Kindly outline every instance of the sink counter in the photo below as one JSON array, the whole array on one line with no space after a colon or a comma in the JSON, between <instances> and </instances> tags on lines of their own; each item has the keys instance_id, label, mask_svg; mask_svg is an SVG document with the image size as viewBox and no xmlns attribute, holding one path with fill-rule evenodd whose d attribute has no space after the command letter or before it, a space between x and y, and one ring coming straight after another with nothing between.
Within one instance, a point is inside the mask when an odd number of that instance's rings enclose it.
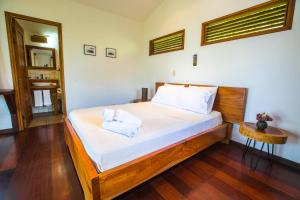
<instances>
[{"instance_id":1,"label":"sink counter","mask_svg":"<svg viewBox=\"0 0 300 200\"><path fill-rule=\"evenodd\" d=\"M31 90L44 90L55 89L59 88L58 80L48 79L29 79L29 85Z\"/></svg>"},{"instance_id":2,"label":"sink counter","mask_svg":"<svg viewBox=\"0 0 300 200\"><path fill-rule=\"evenodd\" d=\"M30 89L32 92L32 98L34 98L33 95L34 97L33 91L38 90L50 90L51 97L54 109L54 113L57 114L58 114L58 95L57 90L59 87L59 85L58 80L48 79L29 79L29 85Z\"/></svg>"},{"instance_id":3,"label":"sink counter","mask_svg":"<svg viewBox=\"0 0 300 200\"><path fill-rule=\"evenodd\" d=\"M30 86L30 89L33 90L47 90L56 89L59 87L57 86Z\"/></svg>"}]
</instances>

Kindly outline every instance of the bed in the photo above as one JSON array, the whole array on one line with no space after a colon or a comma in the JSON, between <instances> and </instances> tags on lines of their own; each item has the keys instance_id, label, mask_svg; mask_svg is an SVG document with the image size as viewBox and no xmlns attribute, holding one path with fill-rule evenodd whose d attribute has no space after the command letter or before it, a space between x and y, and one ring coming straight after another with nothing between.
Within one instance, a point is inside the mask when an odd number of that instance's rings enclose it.
<instances>
[{"instance_id":1,"label":"bed","mask_svg":"<svg viewBox=\"0 0 300 200\"><path fill-rule=\"evenodd\" d=\"M69 118L65 118L65 138L86 199L110 199L119 195L131 189L145 181L179 163L215 143L221 141L228 142L231 133L232 123L237 123L243 121L247 92L246 88L219 87L213 109L214 111L208 115L202 115L149 102L133 104L129 104L112 106L111 108L120 108L131 112L141 118L143 122L142 130L136 138L131 139L115 134L110 133L100 128L102 122L100 117L103 107L98 107L87 109L77 110L70 113ZM157 89L165 83L156 83L156 89Z\"/></svg>"}]
</instances>

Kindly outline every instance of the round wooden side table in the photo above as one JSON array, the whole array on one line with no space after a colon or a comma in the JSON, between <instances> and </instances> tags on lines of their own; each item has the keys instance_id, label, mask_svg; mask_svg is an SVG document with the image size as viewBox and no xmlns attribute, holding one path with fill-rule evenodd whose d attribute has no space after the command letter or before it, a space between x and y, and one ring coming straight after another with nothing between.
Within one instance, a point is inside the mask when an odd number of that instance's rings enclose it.
<instances>
[{"instance_id":1,"label":"round wooden side table","mask_svg":"<svg viewBox=\"0 0 300 200\"><path fill-rule=\"evenodd\" d=\"M247 139L245 147L242 158L243 160L249 150L253 152L254 151L255 151L256 142L262 142L261 149L260 147L260 152L263 152L263 148L266 142L267 144L267 153L270 163L270 165L272 165L274 153L274 148L275 144L285 144L287 140L288 136L288 134L284 131L278 128L273 127L269 126L268 128L263 131L257 129L255 123L244 122L240 123L240 128L239 130L241 135L242 135L248 138ZM259 157L257 157L256 162L253 162L253 154L252 154L250 166L251 169L255 170L257 167L259 161ZM271 149L271 154L269 148L270 144L272 146ZM251 142L254 140L252 148L251 146Z\"/></svg>"}]
</instances>

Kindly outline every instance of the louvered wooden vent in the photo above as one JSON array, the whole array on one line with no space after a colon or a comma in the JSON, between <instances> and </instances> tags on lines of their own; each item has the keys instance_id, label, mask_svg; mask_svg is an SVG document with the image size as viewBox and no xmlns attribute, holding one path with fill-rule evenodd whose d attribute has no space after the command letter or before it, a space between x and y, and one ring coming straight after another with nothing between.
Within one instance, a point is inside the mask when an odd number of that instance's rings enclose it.
<instances>
[{"instance_id":1,"label":"louvered wooden vent","mask_svg":"<svg viewBox=\"0 0 300 200\"><path fill-rule=\"evenodd\" d=\"M202 24L202 40L201 45L206 45L216 43L259 35L287 30L292 28L293 15L295 3L295 0L273 0L229 15L228 15Z\"/></svg>"},{"instance_id":2,"label":"louvered wooden vent","mask_svg":"<svg viewBox=\"0 0 300 200\"><path fill-rule=\"evenodd\" d=\"M170 52L184 49L184 40L185 30L181 30L181 31L176 32L157 38L149 41L149 53L150 57L152 55Z\"/></svg>"}]
</instances>

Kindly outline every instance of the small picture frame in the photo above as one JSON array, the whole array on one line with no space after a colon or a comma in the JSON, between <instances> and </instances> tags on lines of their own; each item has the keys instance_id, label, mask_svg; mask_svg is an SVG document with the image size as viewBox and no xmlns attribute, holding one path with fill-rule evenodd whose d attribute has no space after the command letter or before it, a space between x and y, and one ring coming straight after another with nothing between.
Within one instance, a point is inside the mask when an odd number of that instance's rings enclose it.
<instances>
[{"instance_id":1,"label":"small picture frame","mask_svg":"<svg viewBox=\"0 0 300 200\"><path fill-rule=\"evenodd\" d=\"M106 57L115 58L117 57L117 50L114 48L106 48Z\"/></svg>"},{"instance_id":2,"label":"small picture frame","mask_svg":"<svg viewBox=\"0 0 300 200\"><path fill-rule=\"evenodd\" d=\"M84 55L96 56L96 46L84 44Z\"/></svg>"}]
</instances>

